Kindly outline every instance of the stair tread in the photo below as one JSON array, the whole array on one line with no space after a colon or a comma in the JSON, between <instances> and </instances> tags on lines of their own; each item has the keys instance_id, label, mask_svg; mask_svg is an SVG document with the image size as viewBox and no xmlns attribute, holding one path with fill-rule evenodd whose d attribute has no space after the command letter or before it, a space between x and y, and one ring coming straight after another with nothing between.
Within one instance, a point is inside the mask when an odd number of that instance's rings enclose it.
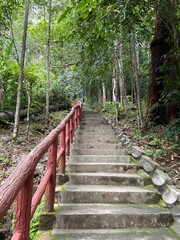
<instances>
[{"instance_id":1,"label":"stair tread","mask_svg":"<svg viewBox=\"0 0 180 240\"><path fill-rule=\"evenodd\" d=\"M71 176L75 175L73 176L96 176L111 177L120 177L135 178L139 178L139 179L143 177L141 176L136 174L130 173L117 173L101 172L79 172L81 173L77 172L79 173L75 172L70 172L69 175Z\"/></svg>"},{"instance_id":2,"label":"stair tread","mask_svg":"<svg viewBox=\"0 0 180 240\"><path fill-rule=\"evenodd\" d=\"M57 216L64 215L92 215L96 214L101 215L108 215L106 214L115 215L139 215L166 214L171 215L171 213L166 209L160 206L153 204L126 204L96 203L75 203L77 204L71 203L60 203L61 209L57 212Z\"/></svg>"},{"instance_id":3,"label":"stair tread","mask_svg":"<svg viewBox=\"0 0 180 240\"><path fill-rule=\"evenodd\" d=\"M110 162L111 158L112 160L116 159L118 160L129 159L130 161L130 156L129 156L126 154L122 155L124 154L118 155L105 155L101 154L97 155L87 155L85 154L81 155L75 154L77 155L70 155L70 160L75 161L75 159L90 159L88 160L96 159L97 162L97 159L101 159L99 158L106 160L108 159Z\"/></svg>"},{"instance_id":4,"label":"stair tread","mask_svg":"<svg viewBox=\"0 0 180 240\"><path fill-rule=\"evenodd\" d=\"M117 192L121 193L132 192L132 193L139 192L139 193L144 192L150 192L154 193L156 191L151 189L146 189L142 187L134 186L123 186L105 185L72 185L68 183L63 186L63 191L75 191L79 192L81 191L98 192L96 191L103 192Z\"/></svg>"},{"instance_id":5,"label":"stair tread","mask_svg":"<svg viewBox=\"0 0 180 240\"><path fill-rule=\"evenodd\" d=\"M72 230L68 229L64 230L54 229L52 232L53 235L59 237L56 239L71 240L75 239L80 240L97 240L101 239L106 240L120 240L118 239L125 240L141 240L139 239L146 240L175 240L180 239L176 236L171 234L170 235L167 228L144 228L140 229L134 228L127 228L125 229L74 229Z\"/></svg>"},{"instance_id":6,"label":"stair tread","mask_svg":"<svg viewBox=\"0 0 180 240\"><path fill-rule=\"evenodd\" d=\"M79 166L86 165L106 165L104 166L108 165L121 166L141 166L140 164L136 163L120 163L116 162L118 163L114 162L71 162L67 165L75 165Z\"/></svg>"}]
</instances>

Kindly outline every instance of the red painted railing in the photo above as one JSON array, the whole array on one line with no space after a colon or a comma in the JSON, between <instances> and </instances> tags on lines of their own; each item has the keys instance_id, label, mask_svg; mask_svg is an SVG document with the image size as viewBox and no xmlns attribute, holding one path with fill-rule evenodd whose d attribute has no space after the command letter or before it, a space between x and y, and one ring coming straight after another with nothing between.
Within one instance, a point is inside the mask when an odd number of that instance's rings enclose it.
<instances>
[{"instance_id":1,"label":"red painted railing","mask_svg":"<svg viewBox=\"0 0 180 240\"><path fill-rule=\"evenodd\" d=\"M59 172L63 174L65 173L65 168L66 154L68 154L70 150L70 143L72 143L75 130L80 123L82 110L80 101L76 100L76 104L71 111L54 130L52 130L48 136L36 147L27 155L23 157L11 175L6 179L4 183L0 189L0 221L2 221L4 216L13 203L16 198L16 205L14 217L15 222L13 235L12 240L29 240L29 235L30 221L37 207L40 202L43 195L45 192L45 211L50 212L54 210L54 200L56 180L56 169L57 163L59 166ZM39 184L36 191L33 196L33 183L34 173L37 165L40 160L48 150L48 159L47 164L46 171Z\"/></svg>"}]
</instances>

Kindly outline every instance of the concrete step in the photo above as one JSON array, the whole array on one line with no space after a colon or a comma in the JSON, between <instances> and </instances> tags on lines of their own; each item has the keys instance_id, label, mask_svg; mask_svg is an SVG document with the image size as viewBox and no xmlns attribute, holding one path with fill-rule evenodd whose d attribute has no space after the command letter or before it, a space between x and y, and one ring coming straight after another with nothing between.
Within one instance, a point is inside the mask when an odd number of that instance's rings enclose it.
<instances>
[{"instance_id":1,"label":"concrete step","mask_svg":"<svg viewBox=\"0 0 180 240\"><path fill-rule=\"evenodd\" d=\"M104 142L108 141L112 142L111 141L115 142L116 140L116 143L118 139L116 138L114 134L109 135L111 134L106 135L100 134L92 135L94 134L87 134L83 135L77 134L79 135L75 136L75 140L80 140L82 143L87 140L89 141L90 139L93 143L94 139L96 141Z\"/></svg>"},{"instance_id":2,"label":"concrete step","mask_svg":"<svg viewBox=\"0 0 180 240\"><path fill-rule=\"evenodd\" d=\"M143 204L145 205L137 204L101 204L95 203L97 204L61 204L61 209L57 212L55 228L72 229L112 229L132 227L167 227L173 222L173 218L171 213L167 210L163 208L156 205L151 205Z\"/></svg>"},{"instance_id":3,"label":"concrete step","mask_svg":"<svg viewBox=\"0 0 180 240\"><path fill-rule=\"evenodd\" d=\"M92 126L93 125L94 127L94 123L96 125L101 125L99 124L105 125L109 125L106 120L102 118L98 118L94 117L95 118L83 119L82 118L81 124L84 125L88 125Z\"/></svg>"},{"instance_id":4,"label":"concrete step","mask_svg":"<svg viewBox=\"0 0 180 240\"><path fill-rule=\"evenodd\" d=\"M82 138L77 136L74 138L74 140L73 144L83 144L81 143L86 144L92 144L93 141L93 144L99 144L97 143L101 144L99 143L104 144L108 144L106 143L111 144L119 144L119 143L118 139L114 138L113 139L109 139L95 138L97 139L93 138L95 139L89 138L84 138L82 141Z\"/></svg>"},{"instance_id":5,"label":"concrete step","mask_svg":"<svg viewBox=\"0 0 180 240\"><path fill-rule=\"evenodd\" d=\"M129 163L130 161L130 156L126 155L120 155L122 156L114 155L72 155L74 156L70 156L69 164L70 163L76 162L80 163L84 162L91 163L97 162L98 163Z\"/></svg>"},{"instance_id":6,"label":"concrete step","mask_svg":"<svg viewBox=\"0 0 180 240\"><path fill-rule=\"evenodd\" d=\"M106 136L111 135L109 136L114 136L115 134L112 129L107 128L105 129L97 129L99 128L89 131L90 130L86 131L84 128L83 130L79 129L77 133L79 136L86 136L90 134L93 136L101 136L102 134Z\"/></svg>"},{"instance_id":7,"label":"concrete step","mask_svg":"<svg viewBox=\"0 0 180 240\"><path fill-rule=\"evenodd\" d=\"M138 172L136 171L140 169L140 165L136 164L122 163L99 163L93 162L89 163L85 162L77 163L78 162L73 162L68 165L67 170L69 172L101 172L99 171L106 172L123 173L133 173Z\"/></svg>"},{"instance_id":8,"label":"concrete step","mask_svg":"<svg viewBox=\"0 0 180 240\"><path fill-rule=\"evenodd\" d=\"M109 125L105 125L91 126L92 127L88 126L80 125L79 130L80 132L82 130L83 132L83 130L87 132L96 131L96 130L99 131L97 130L102 131L107 131L105 130L113 131L112 127Z\"/></svg>"},{"instance_id":9,"label":"concrete step","mask_svg":"<svg viewBox=\"0 0 180 240\"><path fill-rule=\"evenodd\" d=\"M97 113L98 114L85 115L82 117L82 121L87 120L85 121L90 121L94 119L95 120L101 120L101 119L105 121L107 120L102 116Z\"/></svg>"},{"instance_id":10,"label":"concrete step","mask_svg":"<svg viewBox=\"0 0 180 240\"><path fill-rule=\"evenodd\" d=\"M128 152L127 151L126 149L93 149L89 148L85 149L75 148L73 147L71 150L70 154L73 155L124 155Z\"/></svg>"},{"instance_id":11,"label":"concrete step","mask_svg":"<svg viewBox=\"0 0 180 240\"><path fill-rule=\"evenodd\" d=\"M158 203L161 198L159 194L156 191L144 189L143 187L119 186L108 185L69 185L69 183L68 183L63 186L63 191L58 193L59 195L58 199L61 199L61 202L66 203L136 203L134 204L141 203Z\"/></svg>"},{"instance_id":12,"label":"concrete step","mask_svg":"<svg viewBox=\"0 0 180 240\"><path fill-rule=\"evenodd\" d=\"M84 110L83 108L83 117L94 115L100 116L99 115L99 113L97 111L93 110Z\"/></svg>"},{"instance_id":13,"label":"concrete step","mask_svg":"<svg viewBox=\"0 0 180 240\"><path fill-rule=\"evenodd\" d=\"M66 230L62 229L61 230L57 229L52 230L52 235L56 238L54 239L63 240L177 240L180 238L174 234L176 233L171 232L166 228L144 228L140 229L134 228L127 228L125 229L92 229L88 230L82 229L75 229L71 230L67 229Z\"/></svg>"},{"instance_id":14,"label":"concrete step","mask_svg":"<svg viewBox=\"0 0 180 240\"><path fill-rule=\"evenodd\" d=\"M136 174L120 173L111 173L95 172L97 173L91 172L85 172L83 173L69 173L69 183L71 184L90 185L116 185L129 186L127 185L136 186L143 186L150 182L150 178L146 179Z\"/></svg>"},{"instance_id":15,"label":"concrete step","mask_svg":"<svg viewBox=\"0 0 180 240\"><path fill-rule=\"evenodd\" d=\"M110 132L114 133L113 129L109 126L109 127L106 125L102 127L102 124L100 129L100 126L96 127L90 127L86 126L88 127L82 127L84 128L80 127L78 130L78 133L87 133L91 132L95 133L96 132L101 133L101 132L105 133Z\"/></svg>"},{"instance_id":16,"label":"concrete step","mask_svg":"<svg viewBox=\"0 0 180 240\"><path fill-rule=\"evenodd\" d=\"M110 125L104 121L99 121L95 120L93 121L94 120L87 122L81 122L81 126L83 127L90 128L92 127L105 126L103 127L108 126Z\"/></svg>"},{"instance_id":17,"label":"concrete step","mask_svg":"<svg viewBox=\"0 0 180 240\"><path fill-rule=\"evenodd\" d=\"M73 148L86 149L121 149L123 148L122 144L104 143L100 144L102 143L96 143L92 142L86 143L76 143L76 141L73 145Z\"/></svg>"},{"instance_id":18,"label":"concrete step","mask_svg":"<svg viewBox=\"0 0 180 240\"><path fill-rule=\"evenodd\" d=\"M99 130L95 131L97 130L92 131L88 131L82 130L81 132L81 129L78 133L78 136L85 137L89 136L94 137L99 137L104 136L111 137L115 137L115 133L111 130Z\"/></svg>"}]
</instances>

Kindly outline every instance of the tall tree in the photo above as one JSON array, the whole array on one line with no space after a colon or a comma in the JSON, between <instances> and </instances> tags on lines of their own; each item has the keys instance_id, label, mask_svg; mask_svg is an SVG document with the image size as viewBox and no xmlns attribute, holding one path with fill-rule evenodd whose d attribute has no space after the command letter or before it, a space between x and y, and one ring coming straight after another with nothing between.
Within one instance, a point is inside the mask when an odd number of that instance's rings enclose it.
<instances>
[{"instance_id":1,"label":"tall tree","mask_svg":"<svg viewBox=\"0 0 180 240\"><path fill-rule=\"evenodd\" d=\"M50 46L51 30L51 12L52 4L52 0L49 0L49 9L48 26L48 34L47 38L46 53L46 70L47 74L46 79L46 111L45 120L45 124L48 125L49 121L49 102L50 86Z\"/></svg>"},{"instance_id":2,"label":"tall tree","mask_svg":"<svg viewBox=\"0 0 180 240\"><path fill-rule=\"evenodd\" d=\"M19 129L20 110L21 101L22 89L23 76L24 68L25 59L26 49L26 47L27 32L28 24L29 10L30 6L30 0L26 0L25 8L24 23L23 37L22 42L21 60L20 61L20 72L18 82L18 89L16 105L15 119L13 133L13 137L17 138L18 137Z\"/></svg>"},{"instance_id":3,"label":"tall tree","mask_svg":"<svg viewBox=\"0 0 180 240\"><path fill-rule=\"evenodd\" d=\"M133 27L131 41L131 48L132 54L131 52L132 58L132 65L133 77L134 83L135 95L135 100L138 112L138 126L141 128L143 125L143 117L141 103L140 94L139 77L139 69L138 54L137 45L136 32L135 27Z\"/></svg>"},{"instance_id":4,"label":"tall tree","mask_svg":"<svg viewBox=\"0 0 180 240\"><path fill-rule=\"evenodd\" d=\"M180 1L172 0L162 1L158 0L157 3L156 21L155 28L154 37L151 43L151 65L149 81L148 89L147 102L147 115L150 121L155 123L166 124L171 122L177 115L180 110L179 103L180 95L180 81L179 79L180 69L179 65L180 59L178 52L180 52L179 48L180 46L180 31L177 24L179 20L176 14L179 5L178 2Z\"/></svg>"},{"instance_id":5,"label":"tall tree","mask_svg":"<svg viewBox=\"0 0 180 240\"><path fill-rule=\"evenodd\" d=\"M119 48L119 56L117 60L118 61L119 73L119 80L120 96L120 102L125 110L127 109L126 102L126 97L125 82L124 75L123 58L123 45L122 40L120 35L120 40L118 48Z\"/></svg>"}]
</instances>

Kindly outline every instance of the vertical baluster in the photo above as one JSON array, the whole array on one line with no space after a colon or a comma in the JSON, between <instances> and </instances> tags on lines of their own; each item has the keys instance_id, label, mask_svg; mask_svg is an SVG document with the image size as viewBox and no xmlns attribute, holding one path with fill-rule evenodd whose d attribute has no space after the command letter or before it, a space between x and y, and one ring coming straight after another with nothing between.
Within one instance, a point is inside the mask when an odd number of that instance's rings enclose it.
<instances>
[{"instance_id":1,"label":"vertical baluster","mask_svg":"<svg viewBox=\"0 0 180 240\"><path fill-rule=\"evenodd\" d=\"M70 120L68 120L68 122L66 124L66 154L69 155L70 149Z\"/></svg>"},{"instance_id":2,"label":"vertical baluster","mask_svg":"<svg viewBox=\"0 0 180 240\"><path fill-rule=\"evenodd\" d=\"M73 141L73 134L74 130L73 117L71 117L70 120L70 143L74 142Z\"/></svg>"},{"instance_id":3,"label":"vertical baluster","mask_svg":"<svg viewBox=\"0 0 180 240\"><path fill-rule=\"evenodd\" d=\"M60 160L59 167L59 172L63 174L65 173L65 169L66 153L66 141L65 143L66 139L66 127L64 127L64 128L60 135L60 151L62 151L62 156Z\"/></svg>"},{"instance_id":4,"label":"vertical baluster","mask_svg":"<svg viewBox=\"0 0 180 240\"><path fill-rule=\"evenodd\" d=\"M78 107L77 110L77 123L79 127L80 121L80 107Z\"/></svg>"},{"instance_id":5,"label":"vertical baluster","mask_svg":"<svg viewBox=\"0 0 180 240\"><path fill-rule=\"evenodd\" d=\"M26 181L23 187L20 191L16 199L16 204L15 217L15 222L14 233L12 239L13 240L29 240L30 219L31 211L31 206L33 187L33 176L35 175L31 175Z\"/></svg>"},{"instance_id":6,"label":"vertical baluster","mask_svg":"<svg viewBox=\"0 0 180 240\"><path fill-rule=\"evenodd\" d=\"M49 148L48 153L48 158L47 169L51 169L51 176L49 180L48 184L45 191L45 211L50 212L54 210L54 200L55 194L56 176L56 166L57 154L58 138L56 138L56 139Z\"/></svg>"},{"instance_id":7,"label":"vertical baluster","mask_svg":"<svg viewBox=\"0 0 180 240\"><path fill-rule=\"evenodd\" d=\"M77 127L77 109L75 109L74 114L74 131Z\"/></svg>"}]
</instances>

